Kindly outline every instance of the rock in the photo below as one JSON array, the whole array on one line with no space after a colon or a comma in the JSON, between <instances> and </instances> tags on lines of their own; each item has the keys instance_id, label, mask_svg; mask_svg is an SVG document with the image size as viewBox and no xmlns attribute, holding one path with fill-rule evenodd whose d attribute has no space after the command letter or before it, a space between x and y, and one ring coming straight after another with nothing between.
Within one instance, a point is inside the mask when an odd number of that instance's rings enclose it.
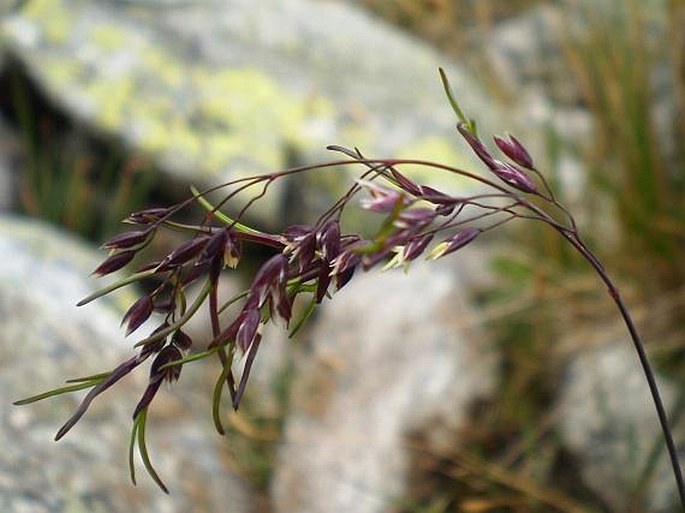
<instances>
[{"instance_id":1,"label":"rock","mask_svg":"<svg viewBox=\"0 0 685 513\"><path fill-rule=\"evenodd\" d=\"M579 201L586 189L585 177L587 172L584 163L578 161L578 148L585 148L592 139L594 128L593 115L584 104L569 60L564 52L565 39L571 31L568 26L577 20L577 13L571 5L546 3L499 23L481 36L480 46L494 76L511 102L514 119L524 122L526 128L522 132L526 146L539 163L545 167L554 165L564 193L571 203ZM556 146L552 149L551 137L556 138ZM555 162L544 162L553 154ZM504 127L513 131L516 127Z\"/></svg>"},{"instance_id":2,"label":"rock","mask_svg":"<svg viewBox=\"0 0 685 513\"><path fill-rule=\"evenodd\" d=\"M656 443L663 448L651 479L647 481L643 507L645 511L665 513L679 511L676 485L666 453L655 409L635 353L627 339L619 342L588 350L571 362L560 399L560 428L564 444L578 459L585 484L592 489L610 505L613 511L626 511L638 506L641 498L633 496L647 465ZM678 391L678 385L660 377L658 381L667 411L671 411ZM685 455L685 424L680 422L673 434L679 448L681 461Z\"/></svg>"},{"instance_id":3,"label":"rock","mask_svg":"<svg viewBox=\"0 0 685 513\"><path fill-rule=\"evenodd\" d=\"M148 442L154 464L171 489L171 496L165 496L139 466L137 488L130 484L126 465L132 410L147 381L147 370L131 376L98 400L75 428L56 444L51 440L77 404L77 397L65 396L26 406L13 406L10 402L58 386L67 379L107 370L132 354L131 341L125 341L118 327L123 307L131 301L130 294L120 294L77 310L75 302L91 292L96 284L86 277L103 257L74 238L36 222L0 216L0 252L3 256L0 268L0 341L0 387L3 391L3 402L0 408L0 436L5 440L0 468L0 511L46 513L123 511L168 512L251 511L251 497L246 483L227 468L222 457L222 440L211 432L208 400L209 390L200 389L201 369L185 369L178 387L173 388L151 411Z\"/></svg>"},{"instance_id":4,"label":"rock","mask_svg":"<svg viewBox=\"0 0 685 513\"><path fill-rule=\"evenodd\" d=\"M676 76L669 47L679 47L671 8L664 2L651 1L631 4L620 10L613 0L567 2L545 2L519 15L497 24L490 30L477 30L477 53L483 53L478 65L482 69L483 58L488 63L492 81L499 84L502 95L512 101L510 129L518 135L517 119L527 125L522 139L543 170L550 169L554 171L567 206L582 205L587 201L588 179L592 174L587 168L589 156L602 154L601 143L606 137L613 138L613 146L619 148L634 145L630 130L618 131L619 119L625 118L625 124L635 125L635 133L650 132L650 161L656 169L671 170L675 177L683 166L683 155L681 150L683 102L680 98L681 83ZM630 73L634 91L646 91L648 115L651 119L647 127L636 112L631 113L627 105L642 104L636 95L616 83L599 87L598 76L617 77ZM598 230L613 241L618 233L611 210L595 213L592 220L583 218L582 211L577 220L581 226L599 219ZM627 71L631 63L630 58L633 54L641 66L633 72ZM637 85L643 72L645 84Z\"/></svg>"},{"instance_id":5,"label":"rock","mask_svg":"<svg viewBox=\"0 0 685 513\"><path fill-rule=\"evenodd\" d=\"M578 18L571 13L572 7L557 4L544 4L499 23L490 31L482 32L480 44L483 45L484 52L492 66L492 70L500 79L506 93L514 95L534 90L536 94L553 98L556 105L562 104L573 105L579 100L579 93L563 53L563 43L564 31L562 23L569 20L575 22Z\"/></svg>"},{"instance_id":6,"label":"rock","mask_svg":"<svg viewBox=\"0 0 685 513\"><path fill-rule=\"evenodd\" d=\"M314 160L338 158L323 150L331 143L361 147L368 156L403 156L424 157L458 164L464 161L454 143L454 117L443 95L436 68L445 66L464 105L487 127L497 115L468 76L432 49L350 5L310 0L225 0L209 2L99 2L91 0L31 0L20 13L7 17L0 28L0 38L49 98L79 122L126 142L131 149L151 155L155 162L182 181L203 185ZM284 208L279 190L273 190L274 200L257 204L262 211L277 214Z\"/></svg>"},{"instance_id":7,"label":"rock","mask_svg":"<svg viewBox=\"0 0 685 513\"><path fill-rule=\"evenodd\" d=\"M295 367L289 411L272 488L272 502L277 512L335 513L344 512L368 513L386 511L405 493L408 459L405 443L407 435L419 433L426 436L433 448L445 447L451 437L466 421L468 408L473 400L494 393L498 360L478 327L478 319L466 299L461 272L447 266L419 264L406 276L399 272L372 272L358 277L324 306L313 330L310 350L302 352Z\"/></svg>"}]
</instances>

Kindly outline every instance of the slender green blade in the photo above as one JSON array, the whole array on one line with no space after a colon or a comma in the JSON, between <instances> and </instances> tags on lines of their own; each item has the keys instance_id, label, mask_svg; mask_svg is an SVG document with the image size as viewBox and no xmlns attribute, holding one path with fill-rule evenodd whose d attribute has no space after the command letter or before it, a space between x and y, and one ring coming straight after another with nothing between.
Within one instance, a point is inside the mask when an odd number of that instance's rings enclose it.
<instances>
[{"instance_id":1,"label":"slender green blade","mask_svg":"<svg viewBox=\"0 0 685 513\"><path fill-rule=\"evenodd\" d=\"M147 408L144 408L139 414L140 419L137 434L138 448L145 467L149 474L162 491L169 494L169 491L155 470L150 460L146 444L145 435Z\"/></svg>"},{"instance_id":2,"label":"slender green blade","mask_svg":"<svg viewBox=\"0 0 685 513\"><path fill-rule=\"evenodd\" d=\"M99 383L101 379L88 381L54 389L34 396L13 402L14 405L24 405L40 401L47 398L72 392L88 388L91 388Z\"/></svg>"}]
</instances>

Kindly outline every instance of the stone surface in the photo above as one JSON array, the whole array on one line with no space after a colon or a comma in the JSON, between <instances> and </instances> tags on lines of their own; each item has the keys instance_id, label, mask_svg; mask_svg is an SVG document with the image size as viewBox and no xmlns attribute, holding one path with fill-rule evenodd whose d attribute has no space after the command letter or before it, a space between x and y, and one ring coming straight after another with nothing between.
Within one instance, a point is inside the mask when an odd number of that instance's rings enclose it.
<instances>
[{"instance_id":1,"label":"stone surface","mask_svg":"<svg viewBox=\"0 0 685 513\"><path fill-rule=\"evenodd\" d=\"M513 121L505 129L522 135L524 142L538 164L543 166L543 172L551 164L555 166L556 175L561 182L567 201L573 203L580 200L586 187L586 171L584 163L578 160L579 148L586 148L592 137L594 127L592 114L583 103L571 65L564 52L564 38L570 30L569 26L577 20L577 7L563 3L544 3L498 24L493 29L482 34L479 46L493 76L502 89L501 93L511 100ZM524 123L525 129L515 125L516 121ZM548 162L553 153L555 162ZM556 143L550 143L552 137L556 138Z\"/></svg>"},{"instance_id":2,"label":"stone surface","mask_svg":"<svg viewBox=\"0 0 685 513\"><path fill-rule=\"evenodd\" d=\"M637 361L636 355L628 340L621 341L589 350L577 357L570 365L560 399L560 429L565 446L578 458L584 482L612 507L612 511L626 511L640 502L633 494L646 466L655 444L663 448L652 477L647 483L644 505L645 511L665 513L679 511L675 481L666 455L654 406L649 394L646 381ZM677 385L665 379L658 379L659 386L669 412L677 396ZM681 421L674 431L674 437L679 448L681 460L685 457L685 424Z\"/></svg>"},{"instance_id":3,"label":"stone surface","mask_svg":"<svg viewBox=\"0 0 685 513\"><path fill-rule=\"evenodd\" d=\"M573 18L562 4L543 4L541 6L531 9L500 23L492 31L483 32L481 44L494 72L502 79L501 83L507 93L514 93L537 89L537 94L554 95L557 104L562 102L573 103L578 100L578 92L563 55L563 50L560 38L564 36L559 24L565 19Z\"/></svg>"},{"instance_id":4,"label":"stone surface","mask_svg":"<svg viewBox=\"0 0 685 513\"><path fill-rule=\"evenodd\" d=\"M678 47L677 21L671 20L674 10L665 2L650 0L642 2L617 2L613 0L569 0L558 2L544 2L522 14L498 24L491 30L481 31L478 47L503 95L512 100L512 117L527 124L527 133L534 135L525 141L534 156L542 160L555 153L557 172L570 203L581 199L587 187L585 181L588 173L581 155L594 153L596 123L599 118L591 111L606 102L613 103L610 110L625 104L624 115L630 124L630 102L640 102L635 98L622 97L627 92L610 89L594 91L592 80L598 74L597 66L605 66L603 73L615 75L620 73L622 58L617 58L615 64L601 64L612 60L611 53L632 55L639 44L641 66L645 67L648 77L646 86L652 125L648 130L654 130L653 145L661 150L669 168L682 169L682 154L679 149L682 137L678 128L683 109L681 94L682 82L674 72L673 55L669 47ZM609 31L612 48L595 51L595 47L610 39L602 34ZM559 138L556 143L549 142L552 136Z\"/></svg>"},{"instance_id":5,"label":"stone surface","mask_svg":"<svg viewBox=\"0 0 685 513\"><path fill-rule=\"evenodd\" d=\"M493 393L496 380L497 359L478 327L478 320L465 297L461 271L446 266L419 264L406 276L401 272L372 272L357 277L322 309L311 336L311 346L300 354L293 380L290 407L272 489L272 502L277 512L335 513L352 511L366 513L389 511L393 503L403 497L408 460L404 436L422 432L436 449L443 446L465 421L468 407L474 399Z\"/></svg>"},{"instance_id":6,"label":"stone surface","mask_svg":"<svg viewBox=\"0 0 685 513\"><path fill-rule=\"evenodd\" d=\"M7 17L0 28L0 37L13 57L23 63L31 77L50 98L80 122L125 141L131 148L152 155L157 163L182 180L202 184L323 158L327 143L362 147L367 155L427 157L455 163L462 161L454 142L454 118L445 100L437 75L438 66L445 66L462 101L486 128L495 115L466 74L430 48L348 4L307 0L226 0L207 2L99 2L91 0L30 0L18 14ZM278 194L274 201L260 203L262 209L279 212Z\"/></svg>"},{"instance_id":7,"label":"stone surface","mask_svg":"<svg viewBox=\"0 0 685 513\"><path fill-rule=\"evenodd\" d=\"M21 407L12 406L10 402L60 385L64 380L107 370L132 354L130 341L125 341L118 327L123 307L133 299L127 293L77 309L74 303L92 291L96 284L87 276L103 256L72 237L37 223L16 218L0 217L0 318L0 388L3 392L0 410L0 435L5 442L0 467L0 510L9 512L54 513L135 511L161 513L182 512L251 511L251 499L246 483L228 469L222 458L222 440L212 432L208 399L200 369L185 369L178 387L171 389L151 411L147 438L153 461L171 489L171 496L164 495L139 466L137 488L129 483L127 457L132 408L146 384L147 370L131 376L98 399L74 430L58 443L52 442L55 433L77 405L77 397L67 396Z\"/></svg>"}]
</instances>

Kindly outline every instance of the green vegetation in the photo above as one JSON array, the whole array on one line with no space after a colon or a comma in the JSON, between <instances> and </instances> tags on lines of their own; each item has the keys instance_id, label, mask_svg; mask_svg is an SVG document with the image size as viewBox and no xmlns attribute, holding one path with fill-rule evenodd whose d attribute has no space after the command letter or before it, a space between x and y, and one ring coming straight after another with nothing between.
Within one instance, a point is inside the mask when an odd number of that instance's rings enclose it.
<instances>
[{"instance_id":1,"label":"green vegetation","mask_svg":"<svg viewBox=\"0 0 685 513\"><path fill-rule=\"evenodd\" d=\"M547 164L544 168L565 204L573 201L557 186L561 153L571 154L586 167L587 179L576 211L584 212L583 229L604 260L610 261L612 270L634 312L652 355L675 382L685 383L685 268L682 263L685 234L685 99L684 35L685 1L651 2L612 0L599 4L574 0L563 3L569 20L580 21L586 30L576 31L571 25L559 27L563 66L592 118L594 134L584 147L573 146L550 127L547 136ZM602 510L596 497L578 484L578 476L553 432L560 413L554 410L553 399L560 385L559 375L570 358L587 348L612 341L613 311L605 293L565 243L544 226L520 225L509 231L505 249L491 265L498 278L496 288L482 292L480 299L506 356L500 395L493 404L484 405L477 425L457 442L465 449L453 454L416 453L418 479L431 484L415 491L414 505L400 510L414 513L430 510L436 496L447 511L598 511ZM497 19L542 2L433 2L365 0L372 9L462 59L469 54L485 85L503 101L511 100L513 95L494 85L477 47L469 46L468 28L487 32ZM643 482L652 478L654 458L644 464ZM673 416L678 419L685 402L685 385ZM554 482L544 484L553 468Z\"/></svg>"},{"instance_id":2,"label":"green vegetation","mask_svg":"<svg viewBox=\"0 0 685 513\"><path fill-rule=\"evenodd\" d=\"M14 69L9 72L9 110L19 127L24 149L24 170L20 178L19 203L25 213L65 227L70 231L100 242L115 230L127 214L150 202L150 195L155 184L155 175L142 159L128 156L123 148L117 149L112 145L100 144L65 119L58 113L46 108L18 71Z\"/></svg>"},{"instance_id":3,"label":"green vegetation","mask_svg":"<svg viewBox=\"0 0 685 513\"><path fill-rule=\"evenodd\" d=\"M634 0L615 0L599 15L590 3L566 2L587 28L582 32L561 32L562 58L582 101L592 115L594 136L588 147L572 148L551 128L547 135L548 165L552 186L556 188L560 150L575 152L578 160L586 164L587 180L579 210L589 213L582 221L591 242L601 240L601 259L611 261L618 281L661 368L685 384L685 266L681 265L685 236L685 150L680 142L685 140L685 35L681 25L685 14L685 0L648 4ZM431 454L422 440L410 440L418 487L396 507L406 513L555 511L578 512L605 511L596 496L578 484L578 475L553 432L559 414L552 403L560 385L559 374L570 358L590 345L607 341L606 323L615 315L604 291L567 244L548 228L528 223L513 232L506 254L491 263L500 279L497 288L483 292L480 299L506 356L500 396L493 402L479 406L478 424L462 435L453 454ZM76 231L88 233L105 232L127 213L142 205L136 194L147 186L133 186L140 177L134 164L117 159L100 174L94 187L88 159L55 160L44 152L32 107L17 87L15 101L30 152L28 177L21 190L25 210L65 224ZM544 1L508 2L455 2L448 0L364 0L365 4L387 19L413 31L454 54L470 47L464 26L488 27L500 18ZM264 418L229 417L236 459L260 488L265 490L281 419ZM114 207L104 209L102 221L81 214L96 211L101 190L115 190ZM669 91L664 97L654 93L655 70L660 67ZM645 462L644 481L651 477L652 462ZM549 342L572 332L561 344ZM654 102L666 99L674 103L665 107ZM565 191L556 189L563 203ZM679 404L685 404L685 386Z\"/></svg>"}]
</instances>

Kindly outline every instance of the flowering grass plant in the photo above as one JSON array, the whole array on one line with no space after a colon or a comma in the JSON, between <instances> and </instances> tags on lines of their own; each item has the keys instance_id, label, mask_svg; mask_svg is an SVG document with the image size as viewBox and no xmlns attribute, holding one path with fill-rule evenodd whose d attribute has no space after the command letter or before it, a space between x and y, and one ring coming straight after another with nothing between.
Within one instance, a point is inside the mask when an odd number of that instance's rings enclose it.
<instances>
[{"instance_id":1,"label":"flowering grass plant","mask_svg":"<svg viewBox=\"0 0 685 513\"><path fill-rule=\"evenodd\" d=\"M127 336L135 332L157 312L155 330L134 345L138 353L109 372L71 380L66 386L15 403L24 404L65 393L89 389L80 405L55 436L60 440L85 413L95 398L150 359L148 384L133 411L133 425L129 454L130 475L135 483L134 458L136 447L148 472L164 491L168 490L151 464L146 445L146 422L149 409L163 382L177 382L185 365L211 357L218 362L212 414L217 431L223 434L221 407L223 394L228 393L233 410L238 408L260 345L264 325L272 321L281 322L295 335L319 304L349 283L359 269L407 267L420 256L432 261L454 253L485 233L518 218L543 223L560 234L598 273L626 324L648 383L671 461L681 501L685 506L685 485L662 401L643 345L624 302L601 262L583 241L573 216L558 200L523 144L513 136L493 138L504 159L496 157L479 136L474 121L463 114L441 69L441 77L448 99L459 120L456 129L491 174L484 176L440 163L407 159L368 159L359 150L333 146L328 148L342 156L339 160L236 180L201 192L194 189L190 198L172 207L143 210L129 215L125 222L135 227L108 240L103 246L111 254L93 273L102 277L126 267L163 230L185 231L190 238L161 259L141 265L132 274L80 301L79 306L127 285L146 282L155 284L128 309L122 320ZM269 233L244 224L245 215L274 182L296 174L329 170L343 165L360 168L359 177L312 225L291 225L279 233ZM239 266L244 245L262 246L272 254L255 273L249 288L224 303L219 301L220 276L224 269ZM479 192L458 197L410 179L402 170L407 164L458 175L480 184ZM340 222L345 211L358 205L381 221L371 236L344 232ZM207 303L213 340L205 347L192 350L194 343L184 330L186 323ZM206 212L195 226L178 222L178 214L193 204L200 204ZM222 213L223 206L239 202L237 195L246 191L252 195L233 218ZM193 301L186 300L189 286L200 283L202 289ZM238 312L225 323L220 314L234 304ZM302 295L308 305L295 315L294 301ZM207 195L222 190L222 199L213 205Z\"/></svg>"}]
</instances>

